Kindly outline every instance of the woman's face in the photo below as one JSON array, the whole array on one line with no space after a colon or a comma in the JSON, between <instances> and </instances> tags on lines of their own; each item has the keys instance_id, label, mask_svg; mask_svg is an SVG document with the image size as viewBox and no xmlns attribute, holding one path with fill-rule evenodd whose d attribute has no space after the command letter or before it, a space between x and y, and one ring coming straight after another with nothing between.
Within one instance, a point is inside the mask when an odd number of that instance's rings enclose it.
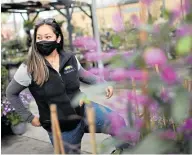
<instances>
[{"instance_id":1,"label":"woman's face","mask_svg":"<svg viewBox=\"0 0 192 155\"><path fill-rule=\"evenodd\" d=\"M55 41L57 39L56 35L53 31L51 27L52 26L46 25L45 24L41 26L37 29L36 42L43 41Z\"/></svg>"}]
</instances>

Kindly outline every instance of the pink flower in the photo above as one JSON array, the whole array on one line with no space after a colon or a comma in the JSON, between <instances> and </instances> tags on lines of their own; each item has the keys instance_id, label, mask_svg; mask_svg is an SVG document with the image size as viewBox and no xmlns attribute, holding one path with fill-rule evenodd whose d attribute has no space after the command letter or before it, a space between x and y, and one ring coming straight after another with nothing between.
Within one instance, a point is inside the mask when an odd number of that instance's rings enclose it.
<instances>
[{"instance_id":1,"label":"pink flower","mask_svg":"<svg viewBox=\"0 0 192 155\"><path fill-rule=\"evenodd\" d=\"M158 48L152 48L148 49L148 50L144 52L144 59L146 63L147 64L154 67L156 65L160 66L165 65L167 61L167 57L166 56L162 50Z\"/></svg>"},{"instance_id":2,"label":"pink flower","mask_svg":"<svg viewBox=\"0 0 192 155\"><path fill-rule=\"evenodd\" d=\"M140 0L141 2L148 6L152 4L153 0Z\"/></svg>"},{"instance_id":3,"label":"pink flower","mask_svg":"<svg viewBox=\"0 0 192 155\"><path fill-rule=\"evenodd\" d=\"M171 11L170 23L173 23L176 19L181 18L179 17L183 14L182 13L180 6L177 6L179 7L175 7L177 8Z\"/></svg>"},{"instance_id":4,"label":"pink flower","mask_svg":"<svg viewBox=\"0 0 192 155\"><path fill-rule=\"evenodd\" d=\"M176 140L177 137L176 132L175 132L171 130L166 130L168 131L164 131L160 133L159 134L160 138L167 140Z\"/></svg>"},{"instance_id":5,"label":"pink flower","mask_svg":"<svg viewBox=\"0 0 192 155\"><path fill-rule=\"evenodd\" d=\"M105 53L101 52L103 53L91 52L89 52L85 54L85 58L89 61L95 61L108 59L114 56L116 54L114 53Z\"/></svg>"},{"instance_id":6,"label":"pink flower","mask_svg":"<svg viewBox=\"0 0 192 155\"><path fill-rule=\"evenodd\" d=\"M164 66L162 69L160 75L161 73L161 77L164 81L165 82L168 84L175 84L177 81L177 75L173 68L172 68L169 66Z\"/></svg>"},{"instance_id":7,"label":"pink flower","mask_svg":"<svg viewBox=\"0 0 192 155\"><path fill-rule=\"evenodd\" d=\"M138 16L134 14L134 15L131 16L131 22L135 27L139 27L141 24L141 22Z\"/></svg>"},{"instance_id":8,"label":"pink flower","mask_svg":"<svg viewBox=\"0 0 192 155\"><path fill-rule=\"evenodd\" d=\"M191 8L192 10L191 6L190 2L191 3L190 1L192 0L184 0L184 6L183 4L184 11L188 14L190 11Z\"/></svg>"},{"instance_id":9,"label":"pink flower","mask_svg":"<svg viewBox=\"0 0 192 155\"><path fill-rule=\"evenodd\" d=\"M112 112L108 114L107 117L110 121L110 131L109 131L112 135L116 136L117 134L118 136L121 131L126 125L124 119L119 115L115 112Z\"/></svg>"},{"instance_id":10,"label":"pink flower","mask_svg":"<svg viewBox=\"0 0 192 155\"><path fill-rule=\"evenodd\" d=\"M121 132L117 137L122 140L125 141L131 142L134 143L138 142L140 138L140 132L136 131L137 130L133 130L127 129L128 130L124 129L126 130L122 131Z\"/></svg>"},{"instance_id":11,"label":"pink flower","mask_svg":"<svg viewBox=\"0 0 192 155\"><path fill-rule=\"evenodd\" d=\"M167 91L162 91L160 95L161 99L165 102L168 102L170 99L169 95Z\"/></svg>"},{"instance_id":12,"label":"pink flower","mask_svg":"<svg viewBox=\"0 0 192 155\"><path fill-rule=\"evenodd\" d=\"M95 75L100 76L100 75L104 76L104 79L108 79L109 78L110 70L107 68L99 69L101 68L91 68L87 73L86 77L87 75L88 77L91 73Z\"/></svg>"},{"instance_id":13,"label":"pink flower","mask_svg":"<svg viewBox=\"0 0 192 155\"><path fill-rule=\"evenodd\" d=\"M135 92L131 91L127 93L127 100L134 103L136 102L138 104L143 105L147 104L151 104L151 100L148 96L140 94L136 94Z\"/></svg>"},{"instance_id":14,"label":"pink flower","mask_svg":"<svg viewBox=\"0 0 192 155\"><path fill-rule=\"evenodd\" d=\"M137 128L135 129L139 131L143 126L144 125L144 121L142 119L138 118L136 118L134 122L134 127Z\"/></svg>"},{"instance_id":15,"label":"pink flower","mask_svg":"<svg viewBox=\"0 0 192 155\"><path fill-rule=\"evenodd\" d=\"M186 131L190 132L188 131L192 132L192 118L188 118L190 119L185 120L184 124L182 126L182 130L186 132Z\"/></svg>"},{"instance_id":16,"label":"pink flower","mask_svg":"<svg viewBox=\"0 0 192 155\"><path fill-rule=\"evenodd\" d=\"M185 62L187 62L187 64L192 65L192 54L187 57Z\"/></svg>"},{"instance_id":17,"label":"pink flower","mask_svg":"<svg viewBox=\"0 0 192 155\"><path fill-rule=\"evenodd\" d=\"M111 79L115 81L121 81L126 80L127 76L126 74L126 70L124 69L118 69L114 70L111 74Z\"/></svg>"},{"instance_id":18,"label":"pink flower","mask_svg":"<svg viewBox=\"0 0 192 155\"><path fill-rule=\"evenodd\" d=\"M188 24L187 24L185 25L184 25L177 29L176 34L176 36L181 37L192 35L192 25Z\"/></svg>"},{"instance_id":19,"label":"pink flower","mask_svg":"<svg viewBox=\"0 0 192 155\"><path fill-rule=\"evenodd\" d=\"M96 50L97 46L95 39L94 39L90 37L78 37L73 41L73 45L78 48L83 48L89 50Z\"/></svg>"},{"instance_id":20,"label":"pink flower","mask_svg":"<svg viewBox=\"0 0 192 155\"><path fill-rule=\"evenodd\" d=\"M120 12L116 12L112 17L113 23L113 30L117 32L120 32L124 30L125 29L123 20L122 16Z\"/></svg>"},{"instance_id":21,"label":"pink flower","mask_svg":"<svg viewBox=\"0 0 192 155\"><path fill-rule=\"evenodd\" d=\"M127 71L126 70L126 74L129 79L140 80L147 80L148 78L147 72L146 72L139 70L132 69Z\"/></svg>"}]
</instances>

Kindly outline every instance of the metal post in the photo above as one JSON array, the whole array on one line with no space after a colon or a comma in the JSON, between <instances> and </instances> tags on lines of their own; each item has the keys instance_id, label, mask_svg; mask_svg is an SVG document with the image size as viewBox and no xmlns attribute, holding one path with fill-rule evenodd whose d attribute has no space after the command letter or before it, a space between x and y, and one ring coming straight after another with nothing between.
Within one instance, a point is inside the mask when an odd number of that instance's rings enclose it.
<instances>
[{"instance_id":1,"label":"metal post","mask_svg":"<svg viewBox=\"0 0 192 155\"><path fill-rule=\"evenodd\" d=\"M69 45L71 50L73 51L72 39L72 35L73 27L71 23L71 16L68 5L66 8L66 11L67 15L66 13L67 17L68 26L68 30L69 36L68 34L69 38Z\"/></svg>"},{"instance_id":2,"label":"metal post","mask_svg":"<svg viewBox=\"0 0 192 155\"><path fill-rule=\"evenodd\" d=\"M13 12L13 19L15 32L17 33L17 28L15 15ZM14 3L14 0L11 0L11 3Z\"/></svg>"},{"instance_id":3,"label":"metal post","mask_svg":"<svg viewBox=\"0 0 192 155\"><path fill-rule=\"evenodd\" d=\"M164 15L166 8L165 0L162 0L163 5L163 9L162 12L163 10L163 15Z\"/></svg>"},{"instance_id":4,"label":"metal post","mask_svg":"<svg viewBox=\"0 0 192 155\"><path fill-rule=\"evenodd\" d=\"M92 0L92 18L93 22L94 36L96 41L97 47L97 51L99 55L102 51L101 47L100 36L98 28L97 18L96 11L96 0ZM99 68L103 68L103 64L101 60L98 61L98 66Z\"/></svg>"},{"instance_id":5,"label":"metal post","mask_svg":"<svg viewBox=\"0 0 192 155\"><path fill-rule=\"evenodd\" d=\"M94 27L93 20L92 9L91 5L89 6L90 12L91 24L92 28L92 32L93 36L95 36Z\"/></svg>"}]
</instances>

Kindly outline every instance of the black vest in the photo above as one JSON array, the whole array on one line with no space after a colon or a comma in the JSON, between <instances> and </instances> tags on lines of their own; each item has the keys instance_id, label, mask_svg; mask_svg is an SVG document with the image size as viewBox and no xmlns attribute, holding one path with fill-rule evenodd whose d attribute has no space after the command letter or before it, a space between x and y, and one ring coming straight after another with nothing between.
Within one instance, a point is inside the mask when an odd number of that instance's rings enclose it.
<instances>
[{"instance_id":1,"label":"black vest","mask_svg":"<svg viewBox=\"0 0 192 155\"><path fill-rule=\"evenodd\" d=\"M78 70L77 62L75 57L72 53L61 52L60 55L60 66L59 73L51 67L51 65L46 60L46 64L49 70L49 78L47 82L46 82L41 86L38 85L32 80L31 86L30 84L29 89L30 90L37 103L40 116L40 120L42 127L48 131L51 131L50 110L50 104L56 104L57 108L58 118L60 125L61 131L68 131L73 129L77 126L80 121L80 117L78 116L83 116L84 114L84 107L79 107L73 108L70 103L74 96L78 93L80 93L80 88L79 90L80 84Z\"/></svg>"}]
</instances>

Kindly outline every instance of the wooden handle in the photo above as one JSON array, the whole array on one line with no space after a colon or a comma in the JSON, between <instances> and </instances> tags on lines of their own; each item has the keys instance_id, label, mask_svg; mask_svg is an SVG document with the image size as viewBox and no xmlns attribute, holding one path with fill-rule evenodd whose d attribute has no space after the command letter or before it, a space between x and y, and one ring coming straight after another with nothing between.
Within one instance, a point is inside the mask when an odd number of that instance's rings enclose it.
<instances>
[{"instance_id":1,"label":"wooden handle","mask_svg":"<svg viewBox=\"0 0 192 155\"><path fill-rule=\"evenodd\" d=\"M139 4L140 4L140 11L141 9L140 14L140 19L143 24L145 24L146 23L148 18L147 13L147 8L143 2L142 4L141 0ZM147 39L147 32L145 31L141 31L140 34L140 42L142 43L146 41Z\"/></svg>"},{"instance_id":2,"label":"wooden handle","mask_svg":"<svg viewBox=\"0 0 192 155\"><path fill-rule=\"evenodd\" d=\"M59 124L57 116L57 109L56 105L52 104L53 105L50 105L51 116L52 132L53 136L54 152L56 154L65 154L63 141L62 138Z\"/></svg>"},{"instance_id":3,"label":"wooden handle","mask_svg":"<svg viewBox=\"0 0 192 155\"><path fill-rule=\"evenodd\" d=\"M54 152L56 154L60 154L60 150L59 147L60 149L59 144L57 138L56 130L55 125L55 120L56 106L55 105L51 105L50 108L51 113L51 117L52 131L53 138Z\"/></svg>"},{"instance_id":4,"label":"wooden handle","mask_svg":"<svg viewBox=\"0 0 192 155\"><path fill-rule=\"evenodd\" d=\"M93 154L96 154L97 153L96 149L96 145L95 130L95 113L93 107L91 107L87 106L86 109L87 113L87 117L89 126L89 130L91 137L92 151Z\"/></svg>"}]
</instances>

